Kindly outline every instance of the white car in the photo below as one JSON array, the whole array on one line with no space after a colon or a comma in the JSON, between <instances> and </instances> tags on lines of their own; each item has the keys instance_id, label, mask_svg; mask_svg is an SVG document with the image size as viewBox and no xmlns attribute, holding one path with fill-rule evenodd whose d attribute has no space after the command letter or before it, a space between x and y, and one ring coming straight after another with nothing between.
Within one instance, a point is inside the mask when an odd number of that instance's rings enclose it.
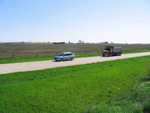
<instances>
[{"instance_id":1,"label":"white car","mask_svg":"<svg viewBox=\"0 0 150 113\"><path fill-rule=\"evenodd\" d=\"M75 58L75 54L72 52L61 52L63 53L58 53L54 58L55 61L60 61L73 60Z\"/></svg>"}]
</instances>

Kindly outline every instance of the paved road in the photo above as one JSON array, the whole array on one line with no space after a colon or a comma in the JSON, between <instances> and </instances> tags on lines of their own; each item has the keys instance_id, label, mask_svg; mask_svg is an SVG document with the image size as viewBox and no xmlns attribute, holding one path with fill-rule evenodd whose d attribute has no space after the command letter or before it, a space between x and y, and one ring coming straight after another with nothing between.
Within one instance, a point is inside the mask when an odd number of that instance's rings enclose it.
<instances>
[{"instance_id":1,"label":"paved road","mask_svg":"<svg viewBox=\"0 0 150 113\"><path fill-rule=\"evenodd\" d=\"M108 57L102 57L98 56L94 57L78 58L77 58L72 61L57 62L51 61L53 60L44 61L30 62L18 63L4 64L0 64L0 74L4 74L18 72L23 72L27 71L40 70L45 69L58 67L71 66L75 65L86 64L100 62L109 61L111 60L124 59L136 57L146 56L150 56L150 52L144 52L142 53L138 53L128 54L124 54L120 56Z\"/></svg>"}]
</instances>

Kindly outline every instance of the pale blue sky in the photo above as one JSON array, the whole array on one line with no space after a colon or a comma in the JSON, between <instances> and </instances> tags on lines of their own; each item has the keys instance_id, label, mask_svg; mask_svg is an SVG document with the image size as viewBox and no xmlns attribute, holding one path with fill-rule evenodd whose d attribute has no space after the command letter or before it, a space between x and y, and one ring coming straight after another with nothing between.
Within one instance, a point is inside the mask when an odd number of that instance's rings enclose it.
<instances>
[{"instance_id":1,"label":"pale blue sky","mask_svg":"<svg viewBox=\"0 0 150 113\"><path fill-rule=\"evenodd\" d=\"M0 42L18 42L22 41L29 42L29 41L36 42L62 42L60 41L67 42L69 41L74 42L78 42L79 39L85 42L91 42L97 43L106 41L110 42L121 43L150 43L150 0L0 0Z\"/></svg>"}]
</instances>

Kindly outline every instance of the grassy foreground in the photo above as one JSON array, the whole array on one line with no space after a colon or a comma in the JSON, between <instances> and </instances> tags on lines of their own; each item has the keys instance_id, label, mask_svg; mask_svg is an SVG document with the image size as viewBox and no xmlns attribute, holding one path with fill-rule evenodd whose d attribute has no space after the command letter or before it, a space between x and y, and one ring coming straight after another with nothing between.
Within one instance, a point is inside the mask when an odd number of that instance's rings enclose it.
<instances>
[{"instance_id":1,"label":"grassy foreground","mask_svg":"<svg viewBox=\"0 0 150 113\"><path fill-rule=\"evenodd\" d=\"M39 71L27 72L16 73L3 75L0 76L0 113L142 113L142 109L148 109L150 106L150 84L149 82L150 72L148 71L150 67L150 56L145 57L136 58L121 60L105 62L101 63L96 63L85 65L76 66L59 68L43 70Z\"/></svg>"}]
</instances>

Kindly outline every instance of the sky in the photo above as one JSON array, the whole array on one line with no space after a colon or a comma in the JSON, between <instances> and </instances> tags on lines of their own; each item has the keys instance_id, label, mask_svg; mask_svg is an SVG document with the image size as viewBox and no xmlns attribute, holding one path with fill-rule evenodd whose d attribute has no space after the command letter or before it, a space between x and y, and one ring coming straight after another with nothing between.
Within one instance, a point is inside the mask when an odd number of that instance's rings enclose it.
<instances>
[{"instance_id":1,"label":"sky","mask_svg":"<svg viewBox=\"0 0 150 113\"><path fill-rule=\"evenodd\" d=\"M76 43L80 40L89 43L98 43L108 41L106 42L123 43L150 43L150 0L0 0L0 42L70 42L68 41Z\"/></svg>"}]
</instances>

